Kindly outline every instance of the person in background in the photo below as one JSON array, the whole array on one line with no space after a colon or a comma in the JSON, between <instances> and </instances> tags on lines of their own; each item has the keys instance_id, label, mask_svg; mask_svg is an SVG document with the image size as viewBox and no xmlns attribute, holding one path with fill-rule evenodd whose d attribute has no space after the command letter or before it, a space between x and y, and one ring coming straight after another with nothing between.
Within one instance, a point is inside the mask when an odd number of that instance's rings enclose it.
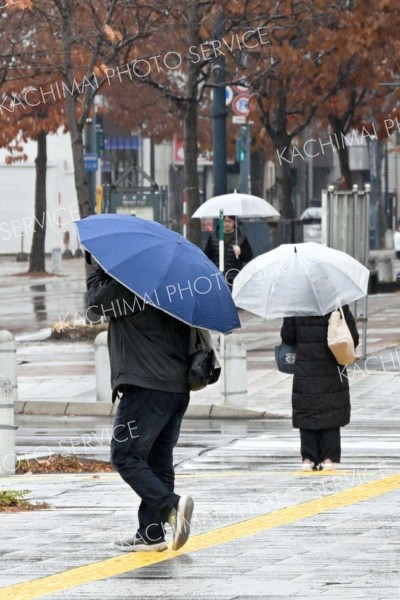
<instances>
[{"instance_id":1,"label":"person in background","mask_svg":"<svg viewBox=\"0 0 400 600\"><path fill-rule=\"evenodd\" d=\"M296 346L296 357L292 393L292 415L293 427L300 430L302 464L304 472L316 469L329 470L334 469L341 458L341 443L340 428L346 426L350 421L351 412L349 386L345 368L338 364L327 343L327 336L330 313L324 316L284 317L281 333L282 341L291 346ZM356 348L359 342L359 337L354 317L346 304L342 309Z\"/></svg>"},{"instance_id":2,"label":"person in background","mask_svg":"<svg viewBox=\"0 0 400 600\"><path fill-rule=\"evenodd\" d=\"M235 278L244 265L253 258L253 253L247 237L243 236L239 228L236 236L235 225L235 216L225 216L223 221L224 227L224 276L229 286L232 286ZM219 229L217 228L209 237L205 247L204 252L209 259L217 266L219 266Z\"/></svg>"}]
</instances>

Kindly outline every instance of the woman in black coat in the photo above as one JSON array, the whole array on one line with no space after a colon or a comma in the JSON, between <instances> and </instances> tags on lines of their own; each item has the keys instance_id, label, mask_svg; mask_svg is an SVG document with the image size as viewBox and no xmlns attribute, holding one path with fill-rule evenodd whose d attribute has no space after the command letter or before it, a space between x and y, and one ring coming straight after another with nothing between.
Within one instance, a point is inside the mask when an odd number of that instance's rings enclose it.
<instances>
[{"instance_id":1,"label":"woman in black coat","mask_svg":"<svg viewBox=\"0 0 400 600\"><path fill-rule=\"evenodd\" d=\"M296 347L296 358L292 391L293 427L300 429L301 447L301 454L303 461L303 470L310 470L314 468L331 469L339 462L341 453L340 428L350 423L350 403L349 386L344 367L339 365L327 344L327 333L330 314L322 316L313 316L284 318L281 334L282 342ZM359 341L355 320L348 306L344 305L343 311L356 348Z\"/></svg>"},{"instance_id":2,"label":"woman in black coat","mask_svg":"<svg viewBox=\"0 0 400 600\"><path fill-rule=\"evenodd\" d=\"M233 286L233 282L239 271L243 268L244 264L250 261L253 257L252 249L246 237L242 235L240 229L235 233L235 216L225 216L223 221L224 229L224 273L225 279L229 286ZM217 266L219 266L219 231L218 228L208 238L204 251L207 257Z\"/></svg>"}]
</instances>

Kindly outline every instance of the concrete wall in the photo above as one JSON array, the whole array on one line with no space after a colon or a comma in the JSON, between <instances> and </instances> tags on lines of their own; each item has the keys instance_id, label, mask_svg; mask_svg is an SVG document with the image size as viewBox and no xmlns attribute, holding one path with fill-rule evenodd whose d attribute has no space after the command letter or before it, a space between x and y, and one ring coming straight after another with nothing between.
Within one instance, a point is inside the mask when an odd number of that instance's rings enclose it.
<instances>
[{"instance_id":1,"label":"concrete wall","mask_svg":"<svg viewBox=\"0 0 400 600\"><path fill-rule=\"evenodd\" d=\"M173 146L172 142L163 142L163 143L155 145L154 152L154 178L158 185L165 186L169 184L169 170L170 166L173 162ZM140 162L141 166L148 175L151 171L150 162L150 138L143 138L142 141L140 156Z\"/></svg>"},{"instance_id":2,"label":"concrete wall","mask_svg":"<svg viewBox=\"0 0 400 600\"><path fill-rule=\"evenodd\" d=\"M19 252L21 248L21 240L23 235L24 251L29 252L31 244L33 229L43 226L41 220L38 224L34 219L35 172L36 143L31 141L25 145L24 150L28 157L27 162L10 165L6 165L5 160L7 154L6 150L0 148L0 254L13 254ZM63 235L65 231L69 231L72 251L77 247L77 237L73 221L79 217L74 181L70 140L69 134L48 135L47 211L46 220L47 231L46 236L46 252L50 252L53 247L63 247Z\"/></svg>"}]
</instances>

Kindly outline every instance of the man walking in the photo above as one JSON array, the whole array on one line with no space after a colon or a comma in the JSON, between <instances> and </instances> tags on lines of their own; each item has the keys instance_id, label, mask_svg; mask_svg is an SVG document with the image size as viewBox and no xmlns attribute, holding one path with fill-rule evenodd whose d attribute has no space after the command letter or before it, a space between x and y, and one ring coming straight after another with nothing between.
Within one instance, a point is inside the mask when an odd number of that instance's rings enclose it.
<instances>
[{"instance_id":1,"label":"man walking","mask_svg":"<svg viewBox=\"0 0 400 600\"><path fill-rule=\"evenodd\" d=\"M88 299L90 308L95 314L109 316L108 344L111 366L111 382L114 402L117 395L121 395L115 419L111 447L111 463L122 478L141 498L138 514L139 525L135 535L115 543L120 551L161 551L167 548L165 537L165 522L170 525L173 535L172 549L177 550L185 544L190 534L190 525L193 509L193 499L189 496L179 496L174 491L173 450L178 440L182 419L189 402L189 389L187 381L189 362L189 337L190 327L149 304L145 304L130 291L108 275L99 266L87 278Z\"/></svg>"}]
</instances>

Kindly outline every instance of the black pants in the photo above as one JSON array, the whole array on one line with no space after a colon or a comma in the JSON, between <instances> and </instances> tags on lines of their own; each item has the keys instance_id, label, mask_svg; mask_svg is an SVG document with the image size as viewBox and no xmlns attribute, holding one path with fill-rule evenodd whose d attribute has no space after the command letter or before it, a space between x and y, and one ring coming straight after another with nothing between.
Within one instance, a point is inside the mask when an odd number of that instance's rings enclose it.
<instances>
[{"instance_id":1,"label":"black pants","mask_svg":"<svg viewBox=\"0 0 400 600\"><path fill-rule=\"evenodd\" d=\"M341 455L341 447L340 428L329 428L331 429L311 430L300 430L301 446L301 453L302 459L309 459L316 465L318 465L328 458L335 463L339 463Z\"/></svg>"},{"instance_id":2,"label":"black pants","mask_svg":"<svg viewBox=\"0 0 400 600\"><path fill-rule=\"evenodd\" d=\"M164 392L132 386L123 386L123 393L115 416L113 435L111 442L111 463L127 484L138 494L142 501L138 513L139 526L138 533L145 540L157 541L164 537L164 525L172 508L176 506L180 497L174 493L174 483L173 450L178 440L182 419L189 403L189 393Z\"/></svg>"}]
</instances>

